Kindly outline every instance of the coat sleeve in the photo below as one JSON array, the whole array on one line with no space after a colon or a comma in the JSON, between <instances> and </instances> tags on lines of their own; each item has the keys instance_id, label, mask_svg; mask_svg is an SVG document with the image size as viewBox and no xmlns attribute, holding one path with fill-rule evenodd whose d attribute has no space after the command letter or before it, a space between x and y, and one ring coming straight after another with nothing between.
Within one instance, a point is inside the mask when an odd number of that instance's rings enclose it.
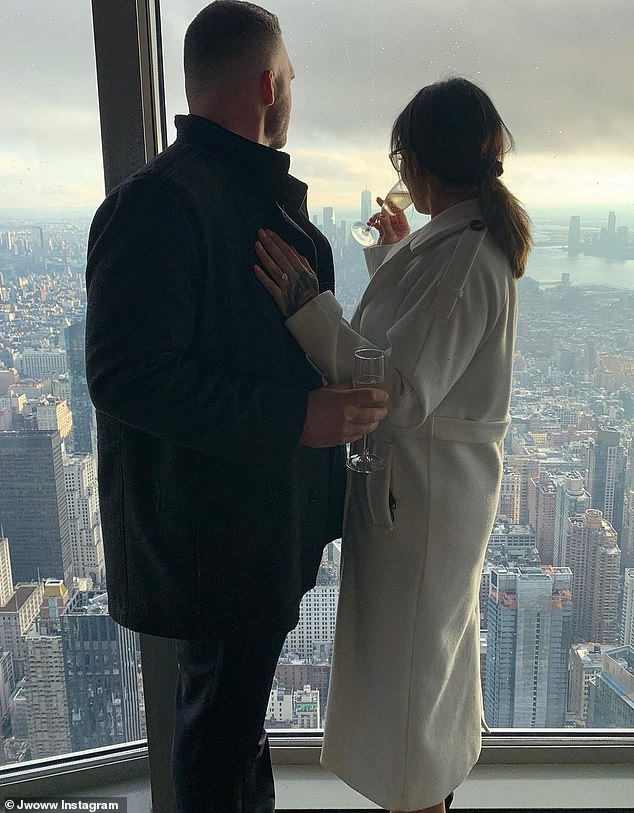
<instances>
[{"instance_id":1,"label":"coat sleeve","mask_svg":"<svg viewBox=\"0 0 634 813\"><path fill-rule=\"evenodd\" d=\"M94 218L90 233L87 266L86 368L90 394L97 409L130 426L167 441L230 460L247 455L264 467L283 471L298 444L304 422L307 392L238 377L232 370L213 366L201 353L196 340L203 280L198 238L189 215L169 183L146 175L126 182L108 197Z\"/></svg>"},{"instance_id":2,"label":"coat sleeve","mask_svg":"<svg viewBox=\"0 0 634 813\"><path fill-rule=\"evenodd\" d=\"M443 400L462 375L502 311L504 304L499 282L495 277L495 269L488 268L476 261L469 275L463 294L449 316L434 309L433 304L436 286L430 290L428 280L415 265L401 285L406 292L402 295L395 322L387 331L386 388L390 394L390 409L389 422L398 426L411 428L422 424ZM354 349L374 346L353 329L342 317L342 308L331 293L325 291L288 319L286 324L312 361L332 383L350 382L352 378Z\"/></svg>"}]
</instances>

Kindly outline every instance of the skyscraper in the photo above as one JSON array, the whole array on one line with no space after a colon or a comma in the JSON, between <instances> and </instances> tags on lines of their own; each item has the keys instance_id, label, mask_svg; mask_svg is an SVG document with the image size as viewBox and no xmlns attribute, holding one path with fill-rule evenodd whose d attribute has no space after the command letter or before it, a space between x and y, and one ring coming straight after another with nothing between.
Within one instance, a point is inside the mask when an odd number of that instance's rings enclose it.
<instances>
[{"instance_id":1,"label":"skyscraper","mask_svg":"<svg viewBox=\"0 0 634 813\"><path fill-rule=\"evenodd\" d=\"M27 700L29 739L32 757L36 759L72 752L71 744L62 640L59 635L43 635L33 629L24 638L25 684L24 694Z\"/></svg>"},{"instance_id":2,"label":"skyscraper","mask_svg":"<svg viewBox=\"0 0 634 813\"><path fill-rule=\"evenodd\" d=\"M71 444L72 451L78 453L94 453L92 441L95 421L95 412L90 398L86 379L85 356L85 319L70 325L65 331L65 338L71 393L70 407L73 415L73 426Z\"/></svg>"},{"instance_id":3,"label":"skyscraper","mask_svg":"<svg viewBox=\"0 0 634 813\"><path fill-rule=\"evenodd\" d=\"M599 429L597 442L590 445L589 460L588 485L592 501L592 507L602 512L605 519L611 523L617 534L621 533L622 528L626 470L625 450L621 443L621 435L615 428Z\"/></svg>"},{"instance_id":4,"label":"skyscraper","mask_svg":"<svg viewBox=\"0 0 634 813\"><path fill-rule=\"evenodd\" d=\"M10 555L9 540L2 534L2 527L0 527L0 606L6 605L13 594L14 588Z\"/></svg>"},{"instance_id":5,"label":"skyscraper","mask_svg":"<svg viewBox=\"0 0 634 813\"><path fill-rule=\"evenodd\" d=\"M572 722L577 726L585 727L587 723L588 711L588 702L590 687L602 670L602 652L607 647L592 643L574 645L571 649L568 697L568 713Z\"/></svg>"},{"instance_id":6,"label":"skyscraper","mask_svg":"<svg viewBox=\"0 0 634 813\"><path fill-rule=\"evenodd\" d=\"M557 481L556 488L555 526L554 531L554 557L553 562L555 566L565 566L565 543L566 521L569 517L583 514L591 505L591 498L584 486L584 480L580 473L574 472Z\"/></svg>"},{"instance_id":7,"label":"skyscraper","mask_svg":"<svg viewBox=\"0 0 634 813\"><path fill-rule=\"evenodd\" d=\"M634 567L634 490L629 490L624 501L624 506L622 532L619 538L619 542L622 552L622 569ZM630 456L634 453L630 450Z\"/></svg>"},{"instance_id":8,"label":"skyscraper","mask_svg":"<svg viewBox=\"0 0 634 813\"><path fill-rule=\"evenodd\" d=\"M60 435L56 432L34 431L0 432L0 521L9 540L13 576L16 582L36 580L49 577L63 579L68 586L72 585L72 558Z\"/></svg>"},{"instance_id":9,"label":"skyscraper","mask_svg":"<svg viewBox=\"0 0 634 813\"><path fill-rule=\"evenodd\" d=\"M334 209L333 207L323 207L323 232L330 242L333 244L336 233Z\"/></svg>"},{"instance_id":10,"label":"skyscraper","mask_svg":"<svg viewBox=\"0 0 634 813\"><path fill-rule=\"evenodd\" d=\"M614 235L616 232L616 216L615 211L609 211L608 216L608 224L607 231L609 235Z\"/></svg>"},{"instance_id":11,"label":"skyscraper","mask_svg":"<svg viewBox=\"0 0 634 813\"><path fill-rule=\"evenodd\" d=\"M584 514L568 518L566 526L566 549L565 560L573 575L572 591L574 598L572 638L576 641L591 641L603 644L619 644L619 625L617 616L620 566L620 551L617 545L617 535L614 529L598 509L587 509Z\"/></svg>"},{"instance_id":12,"label":"skyscraper","mask_svg":"<svg viewBox=\"0 0 634 813\"><path fill-rule=\"evenodd\" d=\"M568 238L568 257L574 257L578 256L580 249L580 216L571 216L569 225Z\"/></svg>"},{"instance_id":13,"label":"skyscraper","mask_svg":"<svg viewBox=\"0 0 634 813\"><path fill-rule=\"evenodd\" d=\"M81 750L141 739L141 725L137 676L138 634L115 623L109 615L106 594L86 593L78 592L61 616L61 630L64 654L72 750Z\"/></svg>"},{"instance_id":14,"label":"skyscraper","mask_svg":"<svg viewBox=\"0 0 634 813\"><path fill-rule=\"evenodd\" d=\"M366 189L361 191L361 209L360 220L365 223L367 222L372 212L372 198L370 190Z\"/></svg>"},{"instance_id":15,"label":"skyscraper","mask_svg":"<svg viewBox=\"0 0 634 813\"><path fill-rule=\"evenodd\" d=\"M570 646L572 605L571 592L572 575L569 568L538 567L492 568L488 609L488 623L484 702L485 717L489 725L497 727L560 727L564 726L567 695L568 654Z\"/></svg>"},{"instance_id":16,"label":"skyscraper","mask_svg":"<svg viewBox=\"0 0 634 813\"><path fill-rule=\"evenodd\" d=\"M530 479L539 479L541 464L539 458L533 456L517 454L513 454L507 456L507 462L512 471L517 472L520 476L520 512L519 523L525 525L529 523L528 498L529 483Z\"/></svg>"},{"instance_id":17,"label":"skyscraper","mask_svg":"<svg viewBox=\"0 0 634 813\"><path fill-rule=\"evenodd\" d=\"M634 648L634 569L626 569L624 575L623 599L622 608L621 635L621 645Z\"/></svg>"},{"instance_id":18,"label":"skyscraper","mask_svg":"<svg viewBox=\"0 0 634 813\"><path fill-rule=\"evenodd\" d=\"M298 625L288 634L284 650L297 654L302 659L328 660L331 656L334 637L335 624L339 592L339 587L335 585L317 585L314 589L305 595L300 605Z\"/></svg>"},{"instance_id":19,"label":"skyscraper","mask_svg":"<svg viewBox=\"0 0 634 813\"><path fill-rule=\"evenodd\" d=\"M513 524L518 524L520 520L521 482L521 475L514 471L505 469L502 478L500 493L497 511L497 516L501 518L505 518L508 523Z\"/></svg>"},{"instance_id":20,"label":"skyscraper","mask_svg":"<svg viewBox=\"0 0 634 813\"><path fill-rule=\"evenodd\" d=\"M547 472L542 472L538 479L532 477L529 481L529 522L536 530L536 546L543 564L554 564L554 543L556 503L557 492L555 480Z\"/></svg>"},{"instance_id":21,"label":"skyscraper","mask_svg":"<svg viewBox=\"0 0 634 813\"><path fill-rule=\"evenodd\" d=\"M602 655L602 670L590 687L588 706L588 726L602 728L634 728L634 648L628 646L607 650Z\"/></svg>"},{"instance_id":22,"label":"skyscraper","mask_svg":"<svg viewBox=\"0 0 634 813\"><path fill-rule=\"evenodd\" d=\"M101 586L105 579L105 565L97 487L97 480L93 455L88 454L77 454L64 457L64 472L69 518L69 527L73 565L73 574L81 578L90 578L94 585Z\"/></svg>"}]
</instances>

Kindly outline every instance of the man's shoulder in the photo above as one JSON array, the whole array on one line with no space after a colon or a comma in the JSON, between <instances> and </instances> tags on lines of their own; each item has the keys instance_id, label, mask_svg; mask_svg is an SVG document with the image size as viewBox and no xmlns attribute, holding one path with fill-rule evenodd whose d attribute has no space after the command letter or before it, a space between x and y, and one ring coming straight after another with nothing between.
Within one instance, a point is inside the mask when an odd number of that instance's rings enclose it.
<instances>
[{"instance_id":1,"label":"man's shoulder","mask_svg":"<svg viewBox=\"0 0 634 813\"><path fill-rule=\"evenodd\" d=\"M205 188L207 198L214 193L214 187L221 188L221 183L215 183L216 173L213 165L206 161L187 143L176 141L111 190L100 208L107 211L125 199L131 203L142 202L146 205L161 205L161 201L172 201L181 206L190 213L196 204L197 189Z\"/></svg>"}]
</instances>

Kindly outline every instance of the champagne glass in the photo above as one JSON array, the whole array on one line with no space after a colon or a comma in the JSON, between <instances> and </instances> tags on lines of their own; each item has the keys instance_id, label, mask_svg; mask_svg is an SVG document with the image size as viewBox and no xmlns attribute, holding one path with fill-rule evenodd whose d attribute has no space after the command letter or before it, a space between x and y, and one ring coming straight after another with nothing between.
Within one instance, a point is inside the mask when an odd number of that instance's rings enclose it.
<instances>
[{"instance_id":1,"label":"champagne glass","mask_svg":"<svg viewBox=\"0 0 634 813\"><path fill-rule=\"evenodd\" d=\"M357 388L374 387L380 387L384 384L385 370L385 351L372 348L357 349L354 355L353 378L353 387ZM366 434L361 440L351 444L350 451L346 462L349 469L356 472L365 474L384 469L387 463L371 448L368 436Z\"/></svg>"},{"instance_id":2,"label":"champagne glass","mask_svg":"<svg viewBox=\"0 0 634 813\"><path fill-rule=\"evenodd\" d=\"M399 179L395 185L390 189L385 198L382 206L382 210L391 216L398 214L398 210L403 210L408 208L412 203L411 195L402 179ZM351 226L351 231L352 235L357 242L364 246L373 246L378 240L374 229L361 221L356 221Z\"/></svg>"}]
</instances>

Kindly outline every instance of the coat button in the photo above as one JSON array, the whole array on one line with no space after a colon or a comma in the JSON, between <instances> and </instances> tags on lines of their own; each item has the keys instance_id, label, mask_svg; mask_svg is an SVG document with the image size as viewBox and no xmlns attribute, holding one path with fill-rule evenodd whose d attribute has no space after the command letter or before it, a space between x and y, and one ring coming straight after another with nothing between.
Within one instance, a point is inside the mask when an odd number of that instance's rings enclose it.
<instances>
[{"instance_id":1,"label":"coat button","mask_svg":"<svg viewBox=\"0 0 634 813\"><path fill-rule=\"evenodd\" d=\"M486 227L485 223L479 219L473 219L469 224L469 229L476 231L483 231Z\"/></svg>"}]
</instances>

